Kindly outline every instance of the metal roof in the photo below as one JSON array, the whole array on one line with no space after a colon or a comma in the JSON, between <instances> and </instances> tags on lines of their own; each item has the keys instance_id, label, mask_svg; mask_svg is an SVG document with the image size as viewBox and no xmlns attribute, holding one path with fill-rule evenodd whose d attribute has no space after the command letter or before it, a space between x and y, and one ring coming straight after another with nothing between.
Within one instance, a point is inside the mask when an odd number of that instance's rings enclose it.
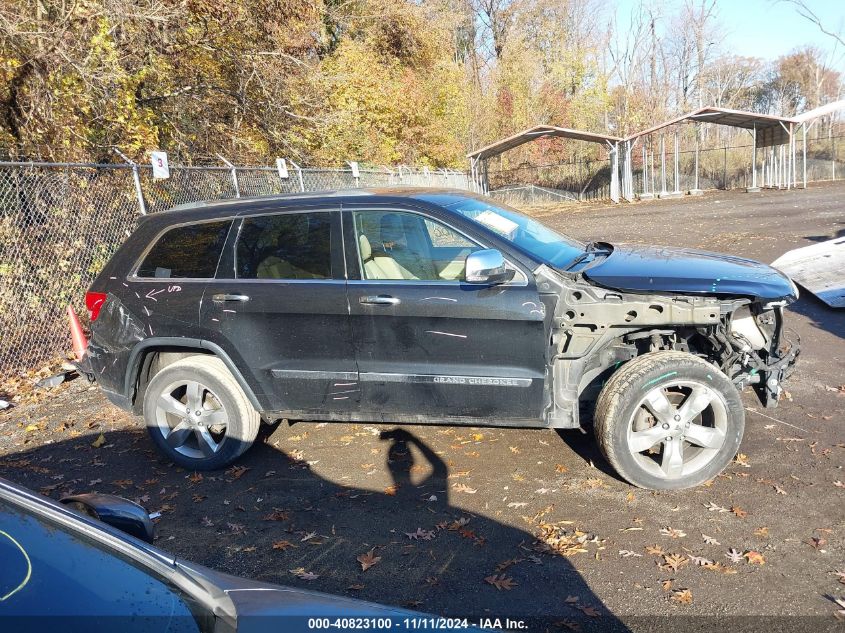
<instances>
[{"instance_id":1,"label":"metal roof","mask_svg":"<svg viewBox=\"0 0 845 633\"><path fill-rule=\"evenodd\" d=\"M622 140L621 138L609 135L547 125L537 125L468 154L467 157L477 159L484 159L497 155L531 141L546 137L561 137L603 144L613 144Z\"/></svg>"},{"instance_id":2,"label":"metal roof","mask_svg":"<svg viewBox=\"0 0 845 633\"><path fill-rule=\"evenodd\" d=\"M789 128L798 123L796 119L747 111L735 110L717 107L708 106L690 112L647 129L629 135L625 140L630 140L653 133L667 127L686 121L691 121L717 124L748 129L757 129L757 146L762 147L786 143L789 139Z\"/></svg>"},{"instance_id":3,"label":"metal roof","mask_svg":"<svg viewBox=\"0 0 845 633\"><path fill-rule=\"evenodd\" d=\"M789 130L808 116L792 118L717 107L707 106L622 138L610 135L547 125L538 125L467 154L468 159L485 159L497 155L531 141L545 137L561 137L603 144L614 144L621 141L627 141L656 132L667 127L686 121L710 123L752 130L756 128L757 147L765 147L789 142ZM813 110L807 115L818 116L828 113L827 109L819 109L820 114L815 114ZM839 109L845 102L837 102Z\"/></svg>"}]
</instances>

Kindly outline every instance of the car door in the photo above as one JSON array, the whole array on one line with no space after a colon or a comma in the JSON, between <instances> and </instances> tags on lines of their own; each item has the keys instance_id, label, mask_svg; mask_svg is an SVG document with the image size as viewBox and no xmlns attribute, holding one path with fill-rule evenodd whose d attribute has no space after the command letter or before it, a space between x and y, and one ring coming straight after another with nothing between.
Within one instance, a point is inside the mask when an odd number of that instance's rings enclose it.
<instances>
[{"instance_id":1,"label":"car door","mask_svg":"<svg viewBox=\"0 0 845 633\"><path fill-rule=\"evenodd\" d=\"M467 254L487 247L440 219L415 210L380 207L363 203L344 205L343 217L349 279L348 288L353 337L362 391L361 414L373 419L420 421L448 420L541 420L544 402L545 360L544 310L531 273L514 265L515 279L502 285L476 285L463 282L463 267Z\"/></svg>"},{"instance_id":2,"label":"car door","mask_svg":"<svg viewBox=\"0 0 845 633\"><path fill-rule=\"evenodd\" d=\"M202 304L201 321L207 339L223 348L243 371L247 380L272 411L344 413L358 405L357 377L346 295L339 212L336 206L292 209L242 216L228 244L216 278L207 288Z\"/></svg>"}]
</instances>

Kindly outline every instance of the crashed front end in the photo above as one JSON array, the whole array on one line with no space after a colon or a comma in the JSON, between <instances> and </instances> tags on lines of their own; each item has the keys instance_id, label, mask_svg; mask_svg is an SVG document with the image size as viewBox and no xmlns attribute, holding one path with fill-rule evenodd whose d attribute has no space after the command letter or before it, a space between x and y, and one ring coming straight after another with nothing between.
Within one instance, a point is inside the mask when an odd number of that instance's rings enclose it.
<instances>
[{"instance_id":1,"label":"crashed front end","mask_svg":"<svg viewBox=\"0 0 845 633\"><path fill-rule=\"evenodd\" d=\"M784 307L788 301L784 300L773 304L752 303L740 307L731 313L728 327L714 333L722 351L722 370L733 379L739 389L752 384L765 407L776 407L783 390L782 383L791 375L800 352L800 339L795 332L787 329L784 324Z\"/></svg>"}]
</instances>

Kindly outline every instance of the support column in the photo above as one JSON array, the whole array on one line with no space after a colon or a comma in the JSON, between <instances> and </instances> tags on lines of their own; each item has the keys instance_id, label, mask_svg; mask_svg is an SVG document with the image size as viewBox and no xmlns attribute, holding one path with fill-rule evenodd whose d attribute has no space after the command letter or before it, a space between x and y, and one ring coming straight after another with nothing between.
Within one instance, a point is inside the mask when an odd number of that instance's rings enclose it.
<instances>
[{"instance_id":1,"label":"support column","mask_svg":"<svg viewBox=\"0 0 845 633\"><path fill-rule=\"evenodd\" d=\"M640 199L651 199L654 197L653 186L653 182L650 186L649 178L653 180L653 165L649 168L648 160L649 154L645 142L642 143L642 190L639 196Z\"/></svg>"},{"instance_id":2,"label":"support column","mask_svg":"<svg viewBox=\"0 0 845 633\"><path fill-rule=\"evenodd\" d=\"M689 195L697 196L702 195L703 191L699 188L699 163L700 141L700 124L696 123L695 126L695 163L694 186L691 190L688 191Z\"/></svg>"},{"instance_id":3,"label":"support column","mask_svg":"<svg viewBox=\"0 0 845 633\"><path fill-rule=\"evenodd\" d=\"M619 166L618 155L618 142L610 146L610 159L611 173L610 196L611 200L617 204L620 200Z\"/></svg>"},{"instance_id":4,"label":"support column","mask_svg":"<svg viewBox=\"0 0 845 633\"><path fill-rule=\"evenodd\" d=\"M802 125L802 133L803 155L803 163L802 167L803 173L803 188L806 189L807 187L807 130L806 121Z\"/></svg>"},{"instance_id":5,"label":"support column","mask_svg":"<svg viewBox=\"0 0 845 633\"><path fill-rule=\"evenodd\" d=\"M746 192L759 192L760 190L757 184L757 143L756 124L755 122L752 132L752 176L751 187L746 187Z\"/></svg>"}]
</instances>

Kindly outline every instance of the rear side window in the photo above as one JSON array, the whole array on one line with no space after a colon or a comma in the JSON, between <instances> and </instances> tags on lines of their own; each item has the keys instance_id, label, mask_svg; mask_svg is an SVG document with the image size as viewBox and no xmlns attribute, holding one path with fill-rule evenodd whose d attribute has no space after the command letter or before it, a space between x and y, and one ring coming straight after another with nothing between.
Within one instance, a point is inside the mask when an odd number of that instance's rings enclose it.
<instances>
[{"instance_id":1,"label":"rear side window","mask_svg":"<svg viewBox=\"0 0 845 633\"><path fill-rule=\"evenodd\" d=\"M238 279L331 279L331 214L327 212L309 212L262 216L244 219L237 244L235 269Z\"/></svg>"},{"instance_id":2,"label":"rear side window","mask_svg":"<svg viewBox=\"0 0 845 633\"><path fill-rule=\"evenodd\" d=\"M215 273L223 246L232 221L209 222L173 228L162 235L144 259L137 272L137 277L152 278L213 278Z\"/></svg>"}]
</instances>

